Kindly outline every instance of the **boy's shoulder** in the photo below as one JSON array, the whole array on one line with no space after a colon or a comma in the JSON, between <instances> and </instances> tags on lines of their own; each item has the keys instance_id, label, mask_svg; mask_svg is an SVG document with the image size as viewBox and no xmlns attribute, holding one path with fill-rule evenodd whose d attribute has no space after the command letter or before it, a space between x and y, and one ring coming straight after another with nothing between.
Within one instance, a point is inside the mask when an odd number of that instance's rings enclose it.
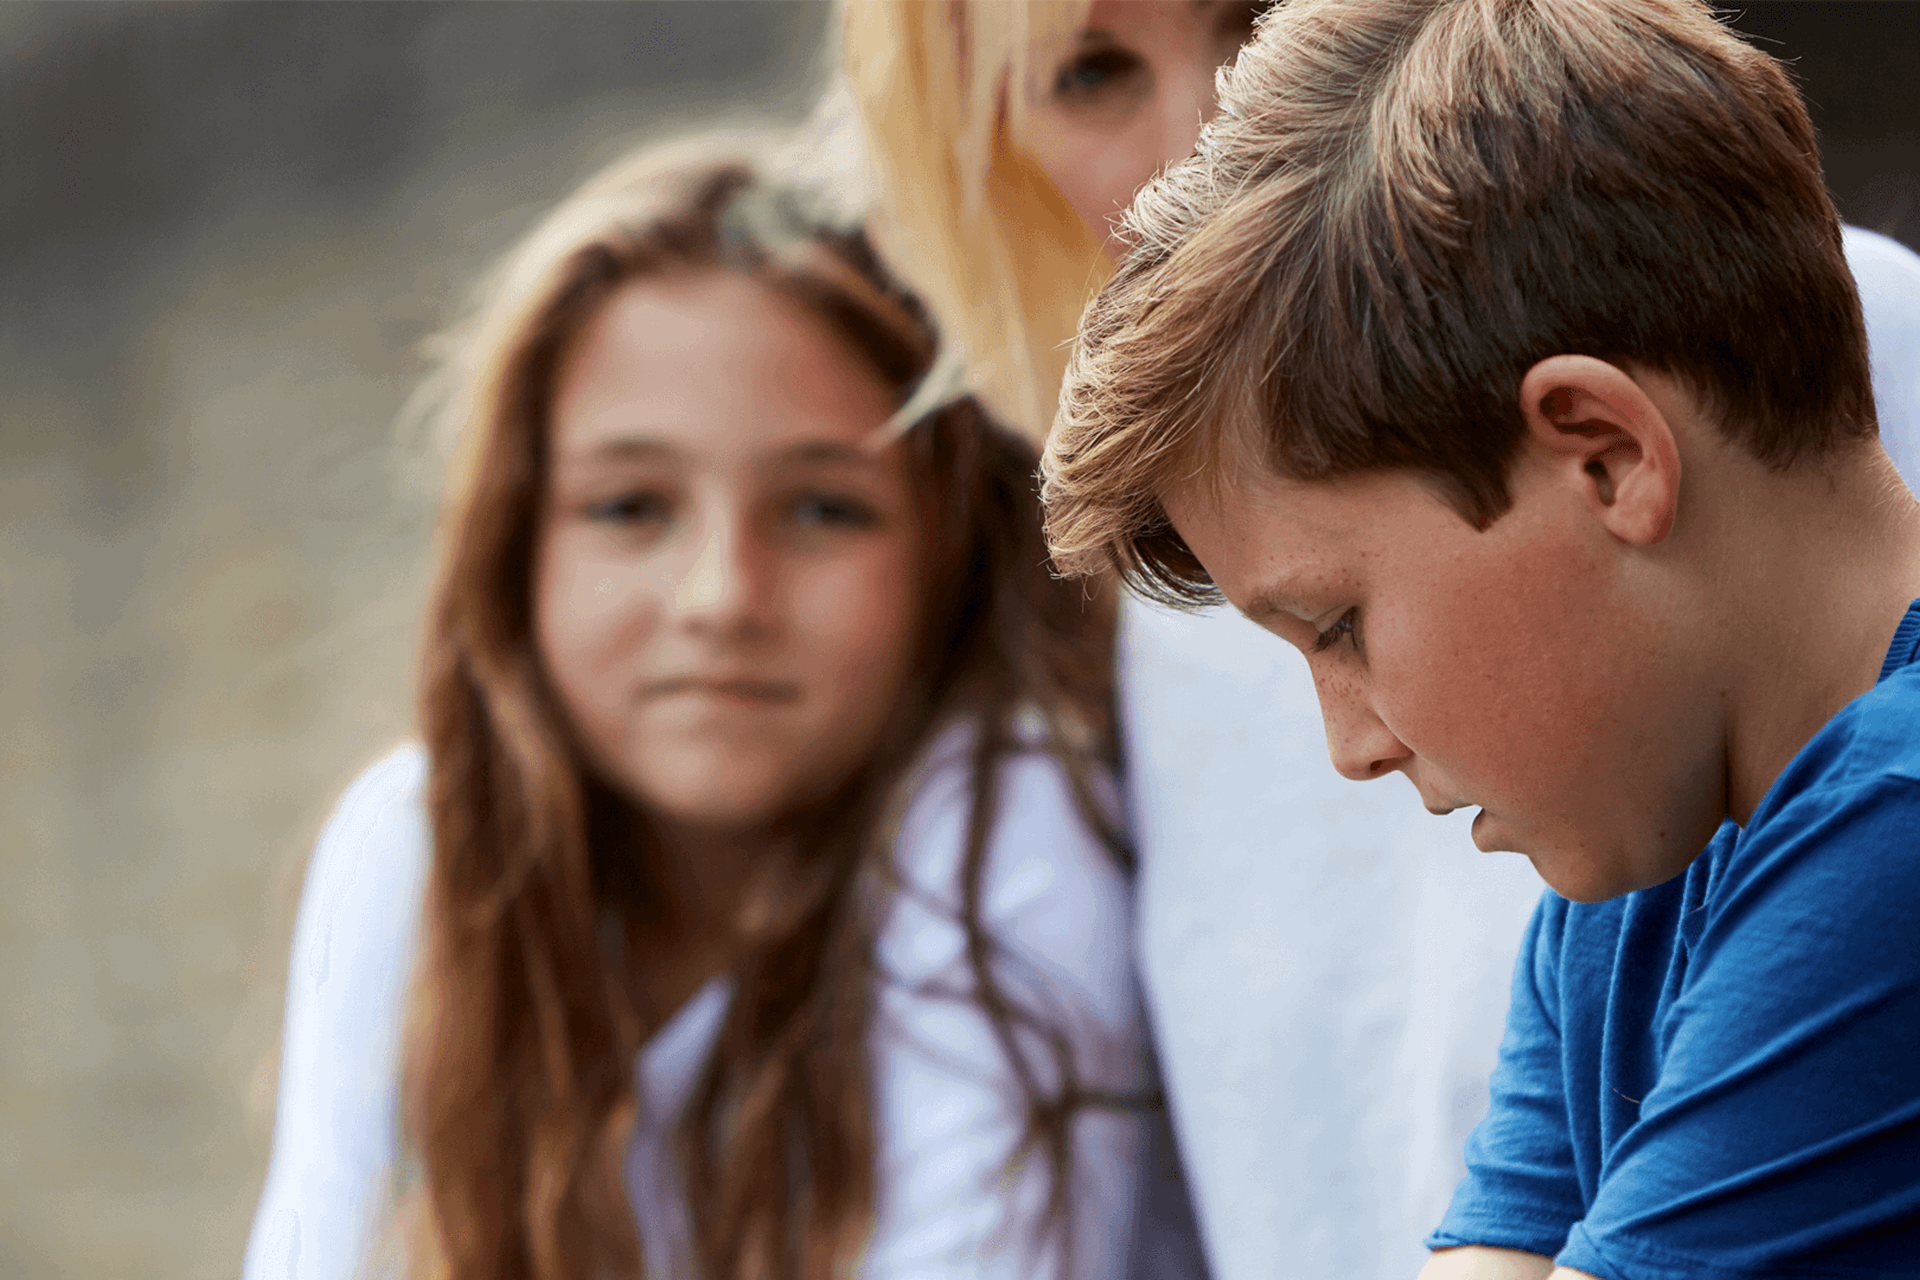
<instances>
[{"instance_id":1,"label":"boy's shoulder","mask_svg":"<svg viewBox=\"0 0 1920 1280\"><path fill-rule=\"evenodd\" d=\"M1920 884L1920 618L1920 600L1903 615L1877 684L1845 706L1803 746L1775 781L1737 839L1717 839L1706 855L1710 909L1746 882L1779 877L1786 867L1806 862L1799 876L1786 876L1782 888L1803 879L1826 893L1846 895L1886 891L1895 883Z\"/></svg>"},{"instance_id":2,"label":"boy's shoulder","mask_svg":"<svg viewBox=\"0 0 1920 1280\"><path fill-rule=\"evenodd\" d=\"M1560 1264L1597 1275L1669 1277L1920 1273L1920 1089L1911 1066L1920 1056L1920 954L1911 937L1920 902L1920 610L1909 610L1879 683L1832 718L1784 770L1744 829L1728 822L1687 870L1666 883L1591 905L1546 895L1528 938L1489 1117L1469 1151L1470 1175L1434 1244L1493 1243L1558 1253Z\"/></svg>"},{"instance_id":3,"label":"boy's shoulder","mask_svg":"<svg viewBox=\"0 0 1920 1280\"><path fill-rule=\"evenodd\" d=\"M1727 823L1688 874L1690 905L1710 920L1750 883L1753 892L1789 892L1816 882L1822 892L1852 895L1900 879L1920 885L1920 720L1920 600L1904 613L1875 685L1840 709L1797 753L1777 777L1743 829ZM1847 871L1846 866L1857 858L1868 867ZM1805 862L1801 874L1789 874L1787 868Z\"/></svg>"},{"instance_id":4,"label":"boy's shoulder","mask_svg":"<svg viewBox=\"0 0 1920 1280\"><path fill-rule=\"evenodd\" d=\"M1764 827L1815 798L1829 805L1855 791L1870 790L1883 781L1920 783L1920 672L1920 601L1913 603L1902 618L1876 685L1845 706L1808 742L1783 771L1755 813L1750 827Z\"/></svg>"},{"instance_id":5,"label":"boy's shoulder","mask_svg":"<svg viewBox=\"0 0 1920 1280\"><path fill-rule=\"evenodd\" d=\"M1886 977L1898 970L1920 985L1920 953L1902 944L1920 907L1920 601L1905 613L1877 685L1845 706L1805 744L1776 780L1744 828L1728 820L1685 872L1666 883L1602 902L1578 904L1548 893L1529 941L1531 969L1567 1024L1608 1024L1612 1039L1648 1037L1637 1083L1651 1088L1675 1025L1697 1015L1708 991L1785 1009L1794 1003L1793 991L1830 993L1859 977L1865 964Z\"/></svg>"}]
</instances>

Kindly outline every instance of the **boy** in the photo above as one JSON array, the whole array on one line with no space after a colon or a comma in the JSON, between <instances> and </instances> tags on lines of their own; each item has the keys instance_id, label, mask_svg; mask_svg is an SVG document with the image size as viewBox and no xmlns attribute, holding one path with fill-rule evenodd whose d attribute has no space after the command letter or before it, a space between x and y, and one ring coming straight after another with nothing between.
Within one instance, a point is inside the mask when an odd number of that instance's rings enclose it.
<instances>
[{"instance_id":1,"label":"boy","mask_svg":"<svg viewBox=\"0 0 1920 1280\"><path fill-rule=\"evenodd\" d=\"M1550 885L1524 944L1493 1100L1426 1275L1573 1276L1920 1275L1920 602L1920 509L1877 442L1861 315L1803 106L1781 70L1686 0L1296 0L1274 12L1222 82L1222 109L1196 154L1142 194L1127 219L1133 252L1085 318L1043 470L1056 559L1067 573L1115 567L1141 592L1180 604L1226 600L1307 654L1336 767L1354 779L1404 773L1434 812L1477 805L1476 844L1526 854Z\"/></svg>"}]
</instances>

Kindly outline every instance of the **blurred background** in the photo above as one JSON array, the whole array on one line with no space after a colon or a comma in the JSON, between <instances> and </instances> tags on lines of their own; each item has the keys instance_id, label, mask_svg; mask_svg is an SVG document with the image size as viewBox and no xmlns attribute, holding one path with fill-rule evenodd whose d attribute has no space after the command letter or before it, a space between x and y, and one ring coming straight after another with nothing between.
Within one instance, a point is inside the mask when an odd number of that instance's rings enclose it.
<instances>
[{"instance_id":1,"label":"blurred background","mask_svg":"<svg viewBox=\"0 0 1920 1280\"><path fill-rule=\"evenodd\" d=\"M233 1276L266 1160L284 955L306 849L337 789L408 729L410 664L435 481L431 451L395 432L396 417L424 368L420 342L452 318L473 276L571 185L642 137L719 118L797 120L826 76L831 10L823 3L32 3L0 4L0 885L0 1278ZM1796 65L1820 126L1829 176L1848 219L1920 246L1920 5L1804 2L1750 4L1733 21Z\"/></svg>"}]
</instances>

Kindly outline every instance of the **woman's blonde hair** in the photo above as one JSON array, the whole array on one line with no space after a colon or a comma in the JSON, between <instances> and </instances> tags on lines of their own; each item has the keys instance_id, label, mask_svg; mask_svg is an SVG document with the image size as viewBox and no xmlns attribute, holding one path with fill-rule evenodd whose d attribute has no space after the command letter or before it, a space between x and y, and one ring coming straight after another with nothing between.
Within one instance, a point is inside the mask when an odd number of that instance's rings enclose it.
<instances>
[{"instance_id":1,"label":"woman's blonde hair","mask_svg":"<svg viewBox=\"0 0 1920 1280\"><path fill-rule=\"evenodd\" d=\"M1001 416L1038 442L1052 418L1070 342L1083 307L1111 271L1102 246L1022 143L1028 94L1081 25L1092 0L843 0L843 66L864 129L878 206L873 228L880 245L941 321L948 351L930 384L941 385L959 373Z\"/></svg>"}]
</instances>

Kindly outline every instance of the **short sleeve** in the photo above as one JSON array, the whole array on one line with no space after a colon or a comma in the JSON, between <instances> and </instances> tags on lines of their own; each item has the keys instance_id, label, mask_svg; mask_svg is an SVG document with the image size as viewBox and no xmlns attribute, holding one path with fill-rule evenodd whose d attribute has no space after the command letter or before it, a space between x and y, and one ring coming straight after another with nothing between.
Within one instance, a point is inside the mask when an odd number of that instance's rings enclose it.
<instances>
[{"instance_id":1,"label":"short sleeve","mask_svg":"<svg viewBox=\"0 0 1920 1280\"><path fill-rule=\"evenodd\" d=\"M1560 1262L1604 1278L1759 1277L1819 1264L1803 1274L1920 1275L1920 855L1920 781L1885 775L1841 788L1805 792L1751 828L1722 872L1689 958L1689 976L1668 1020L1660 1077L1607 1161L1586 1218L1572 1233Z\"/></svg>"},{"instance_id":2,"label":"short sleeve","mask_svg":"<svg viewBox=\"0 0 1920 1280\"><path fill-rule=\"evenodd\" d=\"M1028 1105L1017 1073L974 993L959 915L959 885L970 798L964 743L947 740L906 813L896 859L902 882L879 941L880 976L873 1048L879 1181L875 1228L861 1274L868 1280L1117 1278L1125 1268L1146 1128L1138 1112L1094 1107L1077 1113L1071 1136L1069 1261L1043 1231L1047 1164L1034 1157L1015 1167ZM1084 826L1058 763L1030 751L1002 764L998 813L988 845L982 916L1003 959L996 972L1009 993L1059 1033L1084 1087L1124 1094L1142 1091L1148 1075L1146 1040L1130 958L1130 917L1126 883L1109 853ZM1054 1084L1050 1055L1031 1039L1020 1041L1044 1088Z\"/></svg>"},{"instance_id":3,"label":"short sleeve","mask_svg":"<svg viewBox=\"0 0 1920 1280\"><path fill-rule=\"evenodd\" d=\"M379 1212L380 1193L396 1150L400 1029L426 874L428 842L420 797L427 764L422 750L403 747L368 770L345 792L315 846L297 915L289 971L272 1155L245 1256L245 1280L346 1280L356 1274Z\"/></svg>"},{"instance_id":4,"label":"short sleeve","mask_svg":"<svg viewBox=\"0 0 1920 1280\"><path fill-rule=\"evenodd\" d=\"M1434 1249L1473 1245L1513 1249L1551 1256L1559 1251L1584 1208L1575 1161L1564 1064L1559 965L1567 918L1567 901L1548 890L1542 897L1526 929L1514 973L1507 1026L1492 1079L1490 1112L1469 1137L1466 1174L1440 1227L1425 1242Z\"/></svg>"}]
</instances>

